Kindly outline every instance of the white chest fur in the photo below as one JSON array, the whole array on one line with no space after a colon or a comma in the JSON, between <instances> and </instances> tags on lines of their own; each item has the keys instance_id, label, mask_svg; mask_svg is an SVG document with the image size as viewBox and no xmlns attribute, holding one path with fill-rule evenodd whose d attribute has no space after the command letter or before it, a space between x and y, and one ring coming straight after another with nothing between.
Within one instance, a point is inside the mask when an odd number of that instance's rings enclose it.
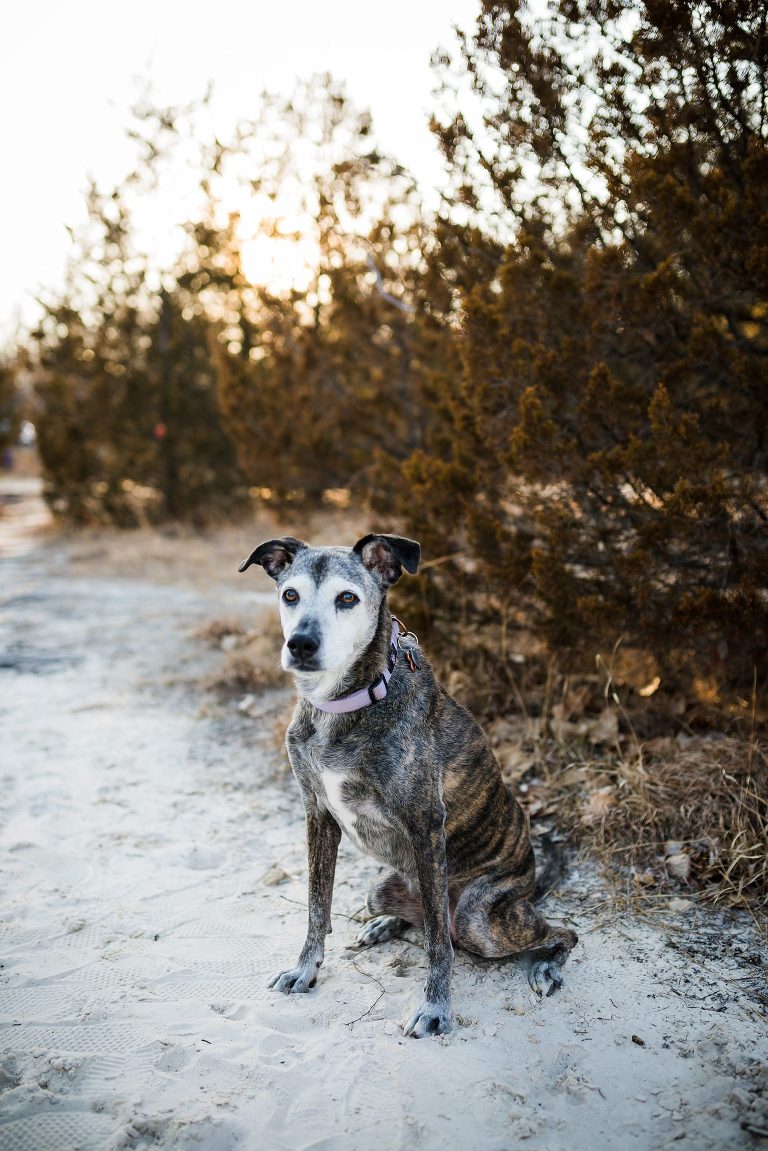
<instances>
[{"instance_id":1,"label":"white chest fur","mask_svg":"<svg viewBox=\"0 0 768 1151\"><path fill-rule=\"evenodd\" d=\"M326 769L321 772L321 780L325 793L328 808L338 824L357 845L361 847L357 834L356 826L357 814L345 800L342 793L345 777L343 773Z\"/></svg>"},{"instance_id":2,"label":"white chest fur","mask_svg":"<svg viewBox=\"0 0 768 1151\"><path fill-rule=\"evenodd\" d=\"M385 819L375 803L365 799L355 801L353 806L343 795L345 776L343 772L324 769L321 773L321 780L325 794L328 808L338 824L361 851L368 854L371 846L362 842L358 826L358 819L362 816L368 821L380 825L385 825Z\"/></svg>"},{"instance_id":3,"label":"white chest fur","mask_svg":"<svg viewBox=\"0 0 768 1151\"><path fill-rule=\"evenodd\" d=\"M345 772L325 768L320 771L320 782L325 794L325 805L341 828L362 854L367 855L406 874L416 875L416 865L412 848L406 836L391 822L375 794L361 795L359 786L355 787L351 795L345 786L348 777Z\"/></svg>"}]
</instances>

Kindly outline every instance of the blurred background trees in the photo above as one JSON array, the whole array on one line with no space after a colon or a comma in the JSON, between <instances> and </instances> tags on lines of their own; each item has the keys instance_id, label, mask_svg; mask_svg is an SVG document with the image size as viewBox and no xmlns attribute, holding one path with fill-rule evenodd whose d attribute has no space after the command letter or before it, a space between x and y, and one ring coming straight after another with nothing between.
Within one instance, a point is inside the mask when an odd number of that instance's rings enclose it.
<instances>
[{"instance_id":1,"label":"blurred background trees","mask_svg":"<svg viewBox=\"0 0 768 1151\"><path fill-rule=\"evenodd\" d=\"M376 147L369 115L357 112L329 77L319 77L296 92L292 101L268 101L264 116L271 126L270 157L249 184L268 205L256 243L279 245L300 239L310 266L301 269L288 291L276 292L274 284L257 285L242 299L227 341L219 344L216 359L222 410L249 484L280 498L319 501L329 489L351 488L359 499L376 487L377 461L382 452L401 461L414 449L419 435L421 404L414 362L421 329L414 316L423 294L424 252L429 231L412 177ZM247 249L238 248L237 233L229 236L231 262L248 271ZM292 215L286 220L279 212L289 195ZM263 140L262 125L250 129Z\"/></svg>"},{"instance_id":2,"label":"blurred background trees","mask_svg":"<svg viewBox=\"0 0 768 1151\"><path fill-rule=\"evenodd\" d=\"M0 453L6 453L16 441L19 433L20 417L20 407L17 394L15 373L11 361L5 362L0 358Z\"/></svg>"},{"instance_id":3,"label":"blurred background trees","mask_svg":"<svg viewBox=\"0 0 768 1151\"><path fill-rule=\"evenodd\" d=\"M158 269L142 248L137 218L143 200L162 178L162 164L181 137L190 110L156 109L145 101L136 108L137 128L132 130L142 152L137 170L128 174L122 184L107 192L90 185L86 225L74 233L66 283L61 297L47 302L45 314L27 349L28 365L35 382L38 436L46 497L55 512L77 523L109 522L124 526L170 518L202 522L244 501L245 490L231 443L222 428L209 342L209 320L180 284L184 251L168 269Z\"/></svg>"},{"instance_id":4,"label":"blurred background trees","mask_svg":"<svg viewBox=\"0 0 768 1151\"><path fill-rule=\"evenodd\" d=\"M26 344L47 493L52 508L77 522L185 519L201 523L259 499L313 505L340 493L421 539L432 560L411 606L413 620L453 644L457 628L482 659L490 698L513 691L517 653L543 643L577 667L620 644L642 654L642 689L662 679L746 699L765 684L768 607L766 429L768 210L766 4L564 0L532 7L484 1L476 32L435 62L441 83L433 126L444 153L448 182L438 216L427 214L409 174L376 147L372 124L327 76L300 86L291 101L266 97L256 119L238 124L227 142L205 134L191 109L136 108L137 168L114 190L90 189L88 226L75 237L67 286ZM160 268L141 249L141 202L167 180L166 158L179 150L193 159L197 193L185 206L176 246Z\"/></svg>"}]
</instances>

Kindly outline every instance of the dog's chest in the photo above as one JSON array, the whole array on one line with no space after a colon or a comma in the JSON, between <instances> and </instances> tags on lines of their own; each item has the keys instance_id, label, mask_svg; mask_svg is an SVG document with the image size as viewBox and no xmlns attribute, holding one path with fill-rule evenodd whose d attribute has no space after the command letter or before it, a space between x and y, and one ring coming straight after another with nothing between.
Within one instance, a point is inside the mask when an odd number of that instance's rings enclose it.
<instances>
[{"instance_id":1,"label":"dog's chest","mask_svg":"<svg viewBox=\"0 0 768 1151\"><path fill-rule=\"evenodd\" d=\"M328 810L343 831L361 852L397 869L411 873L415 866L413 849L402 825L396 814L397 804L395 796L388 799L386 789L389 772L371 774L371 758L380 759L369 746L362 748L342 744L334 738L333 724L334 716L324 716L314 720L314 731L299 739L287 739L293 769L304 789L314 794L320 808Z\"/></svg>"},{"instance_id":2,"label":"dog's chest","mask_svg":"<svg viewBox=\"0 0 768 1151\"><path fill-rule=\"evenodd\" d=\"M380 807L367 798L356 794L353 798L349 793L347 775L325 768L319 772L319 781L325 796L325 804L340 826L361 850L367 850L362 838L363 832L363 825L366 820L375 823L382 828L386 826Z\"/></svg>"},{"instance_id":3,"label":"dog's chest","mask_svg":"<svg viewBox=\"0 0 768 1151\"><path fill-rule=\"evenodd\" d=\"M359 777L332 769L324 768L318 773L317 790L319 802L327 808L341 828L360 851L396 868L407 868L410 862L411 850L403 834L393 825L375 794L368 791Z\"/></svg>"}]
</instances>

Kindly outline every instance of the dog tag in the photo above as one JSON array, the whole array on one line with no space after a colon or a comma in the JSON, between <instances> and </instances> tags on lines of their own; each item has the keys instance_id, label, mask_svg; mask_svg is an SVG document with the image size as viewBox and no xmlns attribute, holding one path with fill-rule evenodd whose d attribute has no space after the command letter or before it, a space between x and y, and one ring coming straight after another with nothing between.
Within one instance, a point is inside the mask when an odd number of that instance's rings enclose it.
<instances>
[{"instance_id":1,"label":"dog tag","mask_svg":"<svg viewBox=\"0 0 768 1151\"><path fill-rule=\"evenodd\" d=\"M418 655L418 638L413 632L407 632L398 636L398 646L405 656L406 660L411 671L414 672L419 668Z\"/></svg>"}]
</instances>

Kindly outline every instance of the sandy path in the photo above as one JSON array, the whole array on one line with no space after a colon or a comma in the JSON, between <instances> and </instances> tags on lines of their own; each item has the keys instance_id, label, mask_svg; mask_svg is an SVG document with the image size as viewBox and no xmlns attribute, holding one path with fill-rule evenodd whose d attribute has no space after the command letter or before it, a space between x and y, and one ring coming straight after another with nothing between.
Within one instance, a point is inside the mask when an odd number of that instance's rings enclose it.
<instances>
[{"instance_id":1,"label":"sandy path","mask_svg":"<svg viewBox=\"0 0 768 1151\"><path fill-rule=\"evenodd\" d=\"M2 796L0 939L0 1147L5 1151L83 1151L124 1148L255 1149L471 1148L475 1151L614 1148L742 1148L760 1141L740 1124L768 1128L767 1050L757 939L746 916L732 916L725 945L713 920L695 911L667 915L673 927L662 933L642 922L605 916L605 892L581 868L549 913L571 919L583 935L560 995L535 1002L519 965L478 965L458 954L454 990L457 1027L443 1040L405 1041L398 1024L418 1000L424 965L418 934L362 954L348 950L366 883L376 869L344 844L339 866L333 935L320 983L309 997L286 998L264 988L270 973L294 960L305 928L303 823L294 781L282 774L273 736L274 713L285 706L287 692L266 694L261 720L206 706L197 681L221 659L191 636L196 625L217 615L255 616L268 594L230 579L207 585L100 574L96 558L87 577L72 565L72 546L55 540L15 549L0 565L0 719ZM289 876L276 887L262 881L275 865Z\"/></svg>"}]
</instances>

